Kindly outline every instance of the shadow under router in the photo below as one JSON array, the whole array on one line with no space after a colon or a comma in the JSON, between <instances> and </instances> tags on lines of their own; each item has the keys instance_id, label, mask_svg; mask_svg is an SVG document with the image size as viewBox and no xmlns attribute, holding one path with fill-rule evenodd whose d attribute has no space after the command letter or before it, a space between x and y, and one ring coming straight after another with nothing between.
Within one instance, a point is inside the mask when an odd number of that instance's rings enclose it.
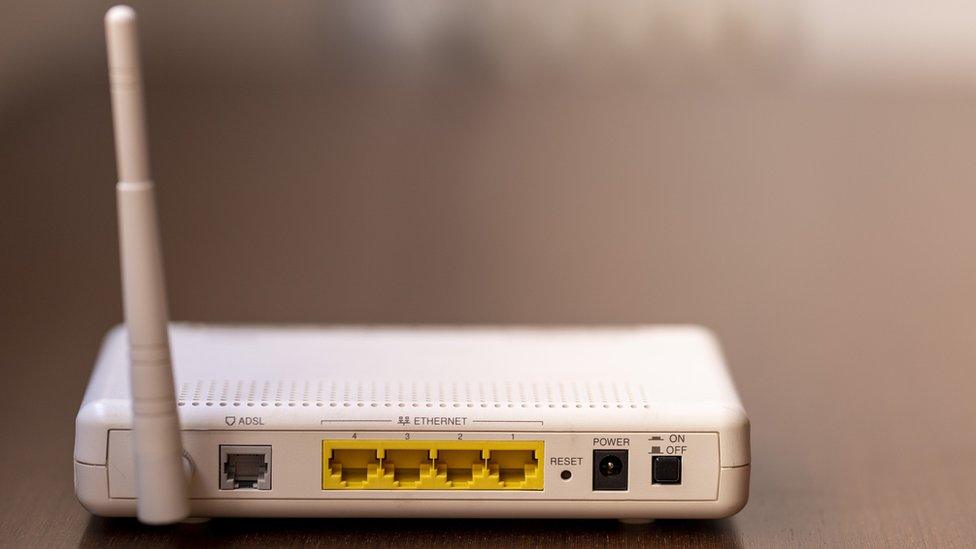
<instances>
[{"instance_id":1,"label":"shadow under router","mask_svg":"<svg viewBox=\"0 0 976 549\"><path fill-rule=\"evenodd\" d=\"M704 329L686 326L565 328L497 327L246 327L169 324L152 182L149 169L135 13L127 7L114 7L105 15L119 178L117 192L126 326L108 333L77 417L74 463L76 495L86 508L101 516L138 516L143 523L171 523L190 517L526 517L650 519L659 518L717 518L732 515L747 503L750 471L749 424L714 337Z\"/></svg>"}]
</instances>

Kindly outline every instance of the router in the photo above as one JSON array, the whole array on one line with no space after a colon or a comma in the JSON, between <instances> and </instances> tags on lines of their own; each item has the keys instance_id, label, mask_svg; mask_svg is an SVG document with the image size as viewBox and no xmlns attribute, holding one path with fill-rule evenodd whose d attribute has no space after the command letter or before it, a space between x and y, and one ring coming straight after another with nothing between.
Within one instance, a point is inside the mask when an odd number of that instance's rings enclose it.
<instances>
[{"instance_id":1,"label":"router","mask_svg":"<svg viewBox=\"0 0 976 549\"><path fill-rule=\"evenodd\" d=\"M125 324L107 334L76 420L74 471L76 495L89 512L104 516L135 516L147 524L173 523L189 517L382 517L611 518L639 521L661 518L718 518L735 514L747 502L750 472L749 422L714 337L704 328L687 326L566 328L500 327L239 327L169 323L154 191L150 171L135 12L117 5L105 17L118 175L117 193Z\"/></svg>"}]
</instances>

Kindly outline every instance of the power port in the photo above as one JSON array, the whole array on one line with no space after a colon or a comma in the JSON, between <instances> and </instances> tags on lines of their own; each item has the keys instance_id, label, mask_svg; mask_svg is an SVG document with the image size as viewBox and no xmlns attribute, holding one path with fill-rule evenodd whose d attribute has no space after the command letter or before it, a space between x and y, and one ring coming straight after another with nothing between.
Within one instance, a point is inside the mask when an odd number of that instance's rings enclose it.
<instances>
[{"instance_id":1,"label":"power port","mask_svg":"<svg viewBox=\"0 0 976 549\"><path fill-rule=\"evenodd\" d=\"M252 489L263 490L271 490L271 445L220 445L220 490Z\"/></svg>"},{"instance_id":2,"label":"power port","mask_svg":"<svg viewBox=\"0 0 976 549\"><path fill-rule=\"evenodd\" d=\"M628 489L628 450L593 450L593 491L622 491Z\"/></svg>"},{"instance_id":3,"label":"power port","mask_svg":"<svg viewBox=\"0 0 976 549\"><path fill-rule=\"evenodd\" d=\"M652 484L681 484L681 468L682 470L681 456L654 456L652 459Z\"/></svg>"}]
</instances>

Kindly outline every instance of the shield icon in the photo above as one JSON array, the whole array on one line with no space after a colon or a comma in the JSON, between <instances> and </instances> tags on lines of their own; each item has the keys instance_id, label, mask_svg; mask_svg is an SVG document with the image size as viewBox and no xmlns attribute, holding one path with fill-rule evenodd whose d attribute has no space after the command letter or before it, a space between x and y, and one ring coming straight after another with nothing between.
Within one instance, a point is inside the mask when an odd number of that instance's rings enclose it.
<instances>
[{"instance_id":1,"label":"shield icon","mask_svg":"<svg viewBox=\"0 0 976 549\"><path fill-rule=\"evenodd\" d=\"M225 418L225 422L227 426L234 426L236 422L236 416L226 416Z\"/></svg>"}]
</instances>

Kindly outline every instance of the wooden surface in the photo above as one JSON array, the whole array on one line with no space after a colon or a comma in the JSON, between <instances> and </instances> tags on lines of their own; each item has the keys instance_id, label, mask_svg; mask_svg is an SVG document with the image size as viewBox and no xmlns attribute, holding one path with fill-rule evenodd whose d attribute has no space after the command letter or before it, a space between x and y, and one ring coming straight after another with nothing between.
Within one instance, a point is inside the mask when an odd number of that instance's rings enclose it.
<instances>
[{"instance_id":1,"label":"wooden surface","mask_svg":"<svg viewBox=\"0 0 976 549\"><path fill-rule=\"evenodd\" d=\"M57 35L71 47L71 70L56 71L0 106L0 446L0 545L21 546L181 544L522 545L846 546L972 546L976 537L976 222L975 91L805 89L797 85L724 87L696 80L692 89L622 82L575 88L561 81L514 85L468 78L463 71L432 86L318 78L306 42L260 41L291 65L245 63L219 68L194 52L214 45L170 38L164 26L147 30L150 120L174 319L233 322L586 324L696 322L714 328L724 346L753 425L752 493L748 506L731 520L667 521L636 527L609 521L511 521L223 520L164 528L92 517L74 500L71 469L74 419L102 334L121 317L116 253L111 135L98 6L79 6L78 32ZM234 32L237 47L221 46L223 54L250 47L244 32ZM255 73L278 75L275 83L253 79ZM167 24L204 36L174 20ZM163 19L167 11L142 5Z\"/></svg>"}]
</instances>

